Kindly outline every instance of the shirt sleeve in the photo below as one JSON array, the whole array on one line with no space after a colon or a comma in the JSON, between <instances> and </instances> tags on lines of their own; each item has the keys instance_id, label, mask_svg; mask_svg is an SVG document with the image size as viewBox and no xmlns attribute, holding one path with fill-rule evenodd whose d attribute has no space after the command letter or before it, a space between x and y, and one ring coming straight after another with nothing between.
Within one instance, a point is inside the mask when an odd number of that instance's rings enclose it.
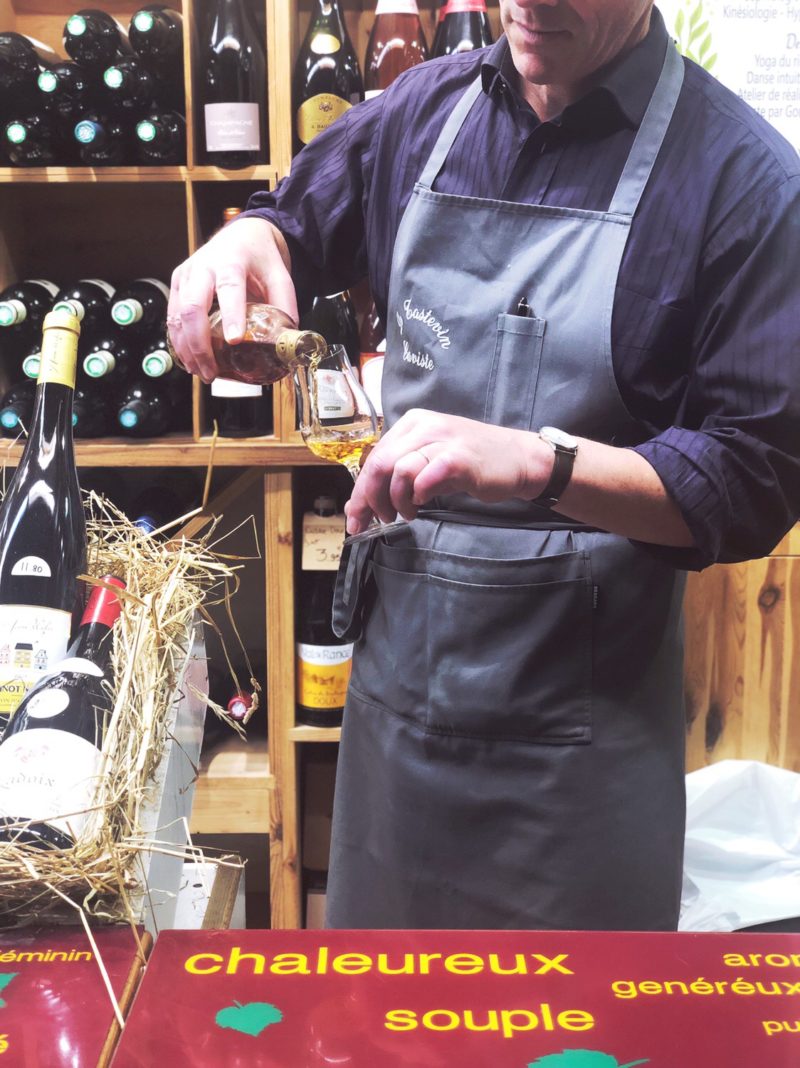
<instances>
[{"instance_id":1,"label":"shirt sleeve","mask_svg":"<svg viewBox=\"0 0 800 1068\"><path fill-rule=\"evenodd\" d=\"M316 294L342 291L360 281L367 273L366 229L365 220L377 135L382 109L382 94L350 109L326 130L314 138L293 160L290 175L279 182L274 191L259 191L250 197L246 210L238 218L252 216L264 218L273 223L286 238L292 260L292 273L301 314L309 307Z\"/></svg>"},{"instance_id":2,"label":"shirt sleeve","mask_svg":"<svg viewBox=\"0 0 800 1068\"><path fill-rule=\"evenodd\" d=\"M698 274L693 364L677 423L634 449L653 465L696 540L693 550L646 546L648 550L682 568L698 570L714 562L735 562L767 555L800 515L800 175L795 174L752 192L709 238Z\"/></svg>"}]
</instances>

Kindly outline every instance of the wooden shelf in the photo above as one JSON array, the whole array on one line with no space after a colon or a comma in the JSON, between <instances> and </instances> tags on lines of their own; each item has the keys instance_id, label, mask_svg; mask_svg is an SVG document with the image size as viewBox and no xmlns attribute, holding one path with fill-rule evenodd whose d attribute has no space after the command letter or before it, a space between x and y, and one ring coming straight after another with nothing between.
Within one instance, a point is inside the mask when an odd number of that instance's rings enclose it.
<instances>
[{"instance_id":1,"label":"wooden shelf","mask_svg":"<svg viewBox=\"0 0 800 1068\"><path fill-rule=\"evenodd\" d=\"M75 442L77 465L87 467L204 467L212 458L211 439L196 441L180 436L167 436L149 441L115 438ZM270 467L318 465L322 462L303 445L284 444L273 438L217 441L213 454L214 466L247 466ZM4 465L15 466L22 455L23 445L4 440L0 444L0 468Z\"/></svg>"},{"instance_id":2,"label":"wooden shelf","mask_svg":"<svg viewBox=\"0 0 800 1068\"><path fill-rule=\"evenodd\" d=\"M22 184L81 184L157 182L161 183L195 181L255 181L273 186L277 180L277 168L269 165L260 165L236 170L224 170L213 166L191 167L183 166L161 167L47 167L43 168L27 167L0 167L0 182Z\"/></svg>"},{"instance_id":3,"label":"wooden shelf","mask_svg":"<svg viewBox=\"0 0 800 1068\"><path fill-rule=\"evenodd\" d=\"M275 784L274 776L270 773L267 738L260 738L249 742L234 736L202 755L192 808L191 831L195 834L222 834L231 832L267 834L269 826L269 810L270 794Z\"/></svg>"},{"instance_id":4,"label":"wooden shelf","mask_svg":"<svg viewBox=\"0 0 800 1068\"><path fill-rule=\"evenodd\" d=\"M293 742L330 743L335 743L339 742L341 734L341 727L324 728L307 725L297 725L289 730L289 737Z\"/></svg>"}]
</instances>

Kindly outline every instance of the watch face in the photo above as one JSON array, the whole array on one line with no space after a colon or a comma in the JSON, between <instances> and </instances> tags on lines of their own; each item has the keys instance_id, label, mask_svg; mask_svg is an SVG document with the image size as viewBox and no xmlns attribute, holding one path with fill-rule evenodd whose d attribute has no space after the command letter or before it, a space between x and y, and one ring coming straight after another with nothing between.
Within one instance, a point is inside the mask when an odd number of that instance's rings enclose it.
<instances>
[{"instance_id":1,"label":"watch face","mask_svg":"<svg viewBox=\"0 0 800 1068\"><path fill-rule=\"evenodd\" d=\"M572 450L577 449L578 443L576 438L569 434L557 428L548 426L540 428L539 434L553 444Z\"/></svg>"}]
</instances>

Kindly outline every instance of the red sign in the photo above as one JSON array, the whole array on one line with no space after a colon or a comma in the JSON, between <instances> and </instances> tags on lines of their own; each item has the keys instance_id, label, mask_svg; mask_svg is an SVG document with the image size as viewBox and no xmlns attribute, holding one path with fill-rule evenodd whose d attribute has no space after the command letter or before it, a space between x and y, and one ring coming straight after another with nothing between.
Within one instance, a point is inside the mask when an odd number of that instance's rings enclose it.
<instances>
[{"instance_id":1,"label":"red sign","mask_svg":"<svg viewBox=\"0 0 800 1068\"><path fill-rule=\"evenodd\" d=\"M8 930L0 933L0 1068L91 1068L107 1064L118 1032L113 1006L103 981L93 949L83 928L55 927ZM123 1014L131 1000L133 989L141 970L135 937L129 927L112 927L92 932ZM149 936L144 936L149 947Z\"/></svg>"},{"instance_id":2,"label":"red sign","mask_svg":"<svg viewBox=\"0 0 800 1068\"><path fill-rule=\"evenodd\" d=\"M800 1065L800 935L530 932L169 931L159 936L112 1068L151 1068L158 1064L214 1068L524 1068L796 1068Z\"/></svg>"}]
</instances>

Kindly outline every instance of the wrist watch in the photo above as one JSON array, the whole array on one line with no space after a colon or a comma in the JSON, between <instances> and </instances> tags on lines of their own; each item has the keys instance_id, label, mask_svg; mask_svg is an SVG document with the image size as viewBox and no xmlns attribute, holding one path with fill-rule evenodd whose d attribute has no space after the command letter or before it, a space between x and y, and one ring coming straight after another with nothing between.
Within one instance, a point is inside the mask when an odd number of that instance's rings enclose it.
<instances>
[{"instance_id":1,"label":"wrist watch","mask_svg":"<svg viewBox=\"0 0 800 1068\"><path fill-rule=\"evenodd\" d=\"M532 503L551 509L557 503L569 483L578 449L578 440L571 435L554 427L544 426L538 431L540 438L554 450L555 457L551 475L541 494L533 499Z\"/></svg>"}]
</instances>

